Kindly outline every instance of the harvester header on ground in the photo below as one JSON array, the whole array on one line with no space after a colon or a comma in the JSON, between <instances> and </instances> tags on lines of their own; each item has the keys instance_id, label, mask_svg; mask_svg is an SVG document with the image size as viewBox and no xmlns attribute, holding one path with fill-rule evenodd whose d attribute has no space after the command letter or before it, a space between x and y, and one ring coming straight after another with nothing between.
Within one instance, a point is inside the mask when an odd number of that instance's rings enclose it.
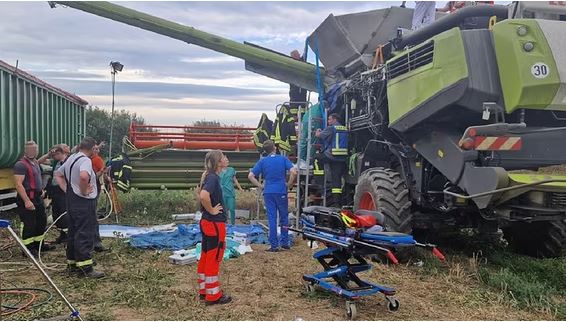
<instances>
[{"instance_id":1,"label":"harvester header on ground","mask_svg":"<svg viewBox=\"0 0 566 322\"><path fill-rule=\"evenodd\" d=\"M218 149L226 151L255 151L256 147L252 140L252 131L256 128L244 127L221 127L187 126L157 125L143 125L132 123L130 127L130 140L136 148L142 149L170 143L171 147L178 149L192 150L207 149Z\"/></svg>"}]
</instances>

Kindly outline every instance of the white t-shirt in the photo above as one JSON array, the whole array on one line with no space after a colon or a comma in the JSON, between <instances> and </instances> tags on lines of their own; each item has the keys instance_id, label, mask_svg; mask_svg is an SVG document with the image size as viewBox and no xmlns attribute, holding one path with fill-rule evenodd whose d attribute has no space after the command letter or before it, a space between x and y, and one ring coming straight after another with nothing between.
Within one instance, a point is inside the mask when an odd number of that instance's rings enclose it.
<instances>
[{"instance_id":1,"label":"white t-shirt","mask_svg":"<svg viewBox=\"0 0 566 322\"><path fill-rule=\"evenodd\" d=\"M56 173L64 175L68 180L70 176L71 182L71 186L74 193L79 196L84 198L91 199L95 199L97 195L96 176L92 167L92 163L91 159L81 152L79 152L70 156L66 161L60 168L56 170ZM80 171L86 171L89 175L90 179L89 184L93 191L87 196L83 196L81 192L80 185ZM72 173L69 173L71 169L72 165ZM78 159L78 161L74 161Z\"/></svg>"},{"instance_id":2,"label":"white t-shirt","mask_svg":"<svg viewBox=\"0 0 566 322\"><path fill-rule=\"evenodd\" d=\"M412 30L416 30L431 23L435 21L436 9L436 1L415 1L415 5L412 22Z\"/></svg>"}]
</instances>

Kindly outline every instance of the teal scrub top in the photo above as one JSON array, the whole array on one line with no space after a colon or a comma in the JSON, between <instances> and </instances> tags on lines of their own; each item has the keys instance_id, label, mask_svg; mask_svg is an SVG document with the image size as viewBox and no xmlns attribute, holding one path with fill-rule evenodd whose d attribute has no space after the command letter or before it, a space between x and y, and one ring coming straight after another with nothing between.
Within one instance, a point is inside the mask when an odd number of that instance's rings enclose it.
<instances>
[{"instance_id":1,"label":"teal scrub top","mask_svg":"<svg viewBox=\"0 0 566 322\"><path fill-rule=\"evenodd\" d=\"M235 190L233 178L236 176L236 172L234 168L232 167L228 167L220 172L220 181L223 194L224 197L235 197Z\"/></svg>"}]
</instances>

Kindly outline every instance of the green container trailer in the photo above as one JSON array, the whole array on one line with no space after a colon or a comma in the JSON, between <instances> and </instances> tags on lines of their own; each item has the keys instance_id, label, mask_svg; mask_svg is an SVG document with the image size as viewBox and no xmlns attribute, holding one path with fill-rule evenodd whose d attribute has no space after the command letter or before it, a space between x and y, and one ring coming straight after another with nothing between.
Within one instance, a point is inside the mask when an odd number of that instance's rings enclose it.
<instances>
[{"instance_id":1,"label":"green container trailer","mask_svg":"<svg viewBox=\"0 0 566 322\"><path fill-rule=\"evenodd\" d=\"M61 143L66 143L71 146L76 145L85 134L85 106L89 103L81 98L49 84L23 71L0 60L0 210L4 209L1 202L14 193L9 191L14 189L12 166L22 157L25 141L33 140L39 144L40 154L46 153L51 146Z\"/></svg>"}]
</instances>

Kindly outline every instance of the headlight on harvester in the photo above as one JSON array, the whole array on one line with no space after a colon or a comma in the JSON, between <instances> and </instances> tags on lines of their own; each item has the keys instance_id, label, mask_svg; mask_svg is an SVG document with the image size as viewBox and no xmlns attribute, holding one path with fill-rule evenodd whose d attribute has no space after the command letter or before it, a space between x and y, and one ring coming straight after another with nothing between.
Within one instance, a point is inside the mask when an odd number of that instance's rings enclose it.
<instances>
[{"instance_id":1,"label":"headlight on harvester","mask_svg":"<svg viewBox=\"0 0 566 322\"><path fill-rule=\"evenodd\" d=\"M529 52L533 50L534 48L534 44L531 42L527 42L523 44L523 49L527 52Z\"/></svg>"},{"instance_id":2,"label":"headlight on harvester","mask_svg":"<svg viewBox=\"0 0 566 322\"><path fill-rule=\"evenodd\" d=\"M520 36L526 36L528 31L527 27L525 26L519 26L517 29L517 34Z\"/></svg>"},{"instance_id":3,"label":"headlight on harvester","mask_svg":"<svg viewBox=\"0 0 566 322\"><path fill-rule=\"evenodd\" d=\"M532 191L528 193L528 197L531 202L538 205L544 205L545 203L545 193L541 191Z\"/></svg>"}]
</instances>

